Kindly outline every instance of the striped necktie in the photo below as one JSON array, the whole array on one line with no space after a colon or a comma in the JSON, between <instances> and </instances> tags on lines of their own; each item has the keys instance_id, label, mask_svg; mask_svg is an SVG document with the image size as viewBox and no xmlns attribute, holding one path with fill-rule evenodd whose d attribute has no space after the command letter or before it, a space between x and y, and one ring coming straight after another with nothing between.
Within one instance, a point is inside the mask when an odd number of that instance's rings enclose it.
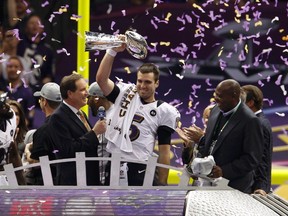
<instances>
[{"instance_id":1,"label":"striped necktie","mask_svg":"<svg viewBox=\"0 0 288 216\"><path fill-rule=\"evenodd\" d=\"M82 111L79 110L77 113L77 116L78 114L80 118L87 130L88 131L92 130L91 129L91 128L84 115Z\"/></svg>"}]
</instances>

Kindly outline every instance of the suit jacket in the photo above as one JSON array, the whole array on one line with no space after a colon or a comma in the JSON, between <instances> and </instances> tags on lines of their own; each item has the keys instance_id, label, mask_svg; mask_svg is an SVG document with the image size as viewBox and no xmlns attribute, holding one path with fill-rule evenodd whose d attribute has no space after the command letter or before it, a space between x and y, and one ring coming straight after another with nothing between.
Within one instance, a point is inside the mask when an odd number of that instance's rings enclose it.
<instances>
[{"instance_id":1,"label":"suit jacket","mask_svg":"<svg viewBox=\"0 0 288 216\"><path fill-rule=\"evenodd\" d=\"M87 157L97 157L97 148L99 144L98 139L96 135L92 130L88 132L83 123L69 107L62 102L61 104L55 111L51 116L49 122L49 132L51 135L51 146L55 149L56 155L56 159L70 158L74 158L76 152L85 152ZM77 185L76 176L76 167L74 162L67 163L63 163L57 164L57 171L56 184L61 185ZM86 163L87 185L99 185L99 161L88 161Z\"/></svg>"},{"instance_id":2,"label":"suit jacket","mask_svg":"<svg viewBox=\"0 0 288 216\"><path fill-rule=\"evenodd\" d=\"M263 147L263 153L261 162L256 170L255 175L256 173L255 179L254 190L257 189L262 189L267 192L267 193L271 191L271 165L272 161L273 143L273 139L271 125L269 121L262 112L261 112L256 115L257 116L257 118L258 116L262 126L264 138Z\"/></svg>"},{"instance_id":3,"label":"suit jacket","mask_svg":"<svg viewBox=\"0 0 288 216\"><path fill-rule=\"evenodd\" d=\"M231 116L223 130L220 134L213 150L211 153L214 157L217 166L221 167L223 173L223 177L229 180L229 186L246 193L252 193L252 186L254 182L254 171L258 165L262 155L263 149L263 135L260 122L256 116L242 101L237 110ZM212 110L209 118L205 135L199 144L199 152L203 157L209 155L209 151L212 141L213 134L217 123L217 120L220 114L220 109L216 105Z\"/></svg>"}]
</instances>

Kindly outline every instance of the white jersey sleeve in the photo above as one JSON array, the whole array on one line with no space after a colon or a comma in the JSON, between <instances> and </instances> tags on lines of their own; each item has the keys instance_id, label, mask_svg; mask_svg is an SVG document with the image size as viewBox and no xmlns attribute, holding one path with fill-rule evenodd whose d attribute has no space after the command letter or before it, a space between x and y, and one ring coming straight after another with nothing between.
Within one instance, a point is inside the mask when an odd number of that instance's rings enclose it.
<instances>
[{"instance_id":1,"label":"white jersey sleeve","mask_svg":"<svg viewBox=\"0 0 288 216\"><path fill-rule=\"evenodd\" d=\"M160 114L159 121L159 126L166 126L174 130L176 129L180 120L181 114L180 116L180 112L177 109L171 105L165 102L164 102L158 106L159 111L159 116Z\"/></svg>"},{"instance_id":2,"label":"white jersey sleeve","mask_svg":"<svg viewBox=\"0 0 288 216\"><path fill-rule=\"evenodd\" d=\"M0 130L0 154L4 154L2 155L0 155L1 161L0 160L0 165L2 165L6 163L6 155L10 146L11 142L14 141L17 125L16 124L16 116L13 110L13 116L11 119L7 120L6 130L4 131Z\"/></svg>"}]
</instances>

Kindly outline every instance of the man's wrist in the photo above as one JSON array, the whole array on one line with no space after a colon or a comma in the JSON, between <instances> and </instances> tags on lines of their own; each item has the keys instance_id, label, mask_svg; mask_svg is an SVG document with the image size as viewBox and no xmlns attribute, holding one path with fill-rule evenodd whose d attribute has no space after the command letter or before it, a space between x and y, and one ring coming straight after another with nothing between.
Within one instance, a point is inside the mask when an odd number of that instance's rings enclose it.
<instances>
[{"instance_id":1,"label":"man's wrist","mask_svg":"<svg viewBox=\"0 0 288 216\"><path fill-rule=\"evenodd\" d=\"M117 52L112 49L108 49L107 48L106 53L113 57L115 57L117 54Z\"/></svg>"}]
</instances>

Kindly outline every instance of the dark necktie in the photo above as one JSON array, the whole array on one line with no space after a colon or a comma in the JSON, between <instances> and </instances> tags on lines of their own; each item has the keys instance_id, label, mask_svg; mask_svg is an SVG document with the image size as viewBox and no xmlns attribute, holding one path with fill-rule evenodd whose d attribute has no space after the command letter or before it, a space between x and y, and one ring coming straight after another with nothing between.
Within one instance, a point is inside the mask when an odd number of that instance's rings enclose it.
<instances>
[{"instance_id":1,"label":"dark necktie","mask_svg":"<svg viewBox=\"0 0 288 216\"><path fill-rule=\"evenodd\" d=\"M92 130L91 129L91 128L84 115L82 111L79 110L77 113L77 116L78 114L80 118L87 130L88 131Z\"/></svg>"},{"instance_id":2,"label":"dark necktie","mask_svg":"<svg viewBox=\"0 0 288 216\"><path fill-rule=\"evenodd\" d=\"M218 138L218 137L226 125L226 124L229 120L231 116L231 114L227 115L228 116L223 116L223 115L221 112L219 115L219 119L218 117L217 121L214 131L213 136L213 140L217 140Z\"/></svg>"}]
</instances>

